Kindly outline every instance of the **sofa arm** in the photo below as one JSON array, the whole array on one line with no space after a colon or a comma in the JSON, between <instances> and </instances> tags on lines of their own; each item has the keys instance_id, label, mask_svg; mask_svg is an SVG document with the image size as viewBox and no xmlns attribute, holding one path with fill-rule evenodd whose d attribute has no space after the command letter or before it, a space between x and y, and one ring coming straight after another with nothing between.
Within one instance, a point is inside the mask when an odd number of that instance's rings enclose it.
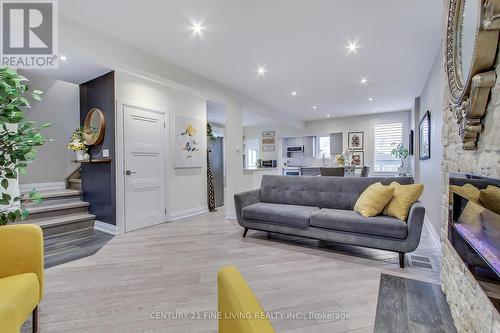
<instances>
[{"instance_id":1,"label":"sofa arm","mask_svg":"<svg viewBox=\"0 0 500 333\"><path fill-rule=\"evenodd\" d=\"M256 190L252 190L239 193L234 195L235 207L237 219L238 223L242 226L243 226L242 209L245 207L255 203L260 202L260 189L254 189Z\"/></svg>"},{"instance_id":2,"label":"sofa arm","mask_svg":"<svg viewBox=\"0 0 500 333\"><path fill-rule=\"evenodd\" d=\"M415 250L418 246L420 241L425 215L425 209L421 202L417 201L411 206L407 223L408 230L407 241L407 252L411 252Z\"/></svg>"},{"instance_id":3,"label":"sofa arm","mask_svg":"<svg viewBox=\"0 0 500 333\"><path fill-rule=\"evenodd\" d=\"M40 300L42 299L44 282L44 257L43 234L39 226L31 224L19 224L17 225L10 225L0 226L0 278L27 273L35 273L38 277L40 285Z\"/></svg>"}]
</instances>

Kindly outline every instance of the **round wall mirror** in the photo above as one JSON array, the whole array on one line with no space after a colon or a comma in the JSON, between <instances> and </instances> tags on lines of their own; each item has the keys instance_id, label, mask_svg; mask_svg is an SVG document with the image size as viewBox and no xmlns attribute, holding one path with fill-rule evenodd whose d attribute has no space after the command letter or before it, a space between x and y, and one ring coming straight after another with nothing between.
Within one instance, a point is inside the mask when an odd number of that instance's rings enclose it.
<instances>
[{"instance_id":1,"label":"round wall mirror","mask_svg":"<svg viewBox=\"0 0 500 333\"><path fill-rule=\"evenodd\" d=\"M105 118L103 112L97 108L92 108L88 113L85 119L83 130L83 135L86 145L97 145L101 143L104 137L105 127Z\"/></svg>"}]
</instances>

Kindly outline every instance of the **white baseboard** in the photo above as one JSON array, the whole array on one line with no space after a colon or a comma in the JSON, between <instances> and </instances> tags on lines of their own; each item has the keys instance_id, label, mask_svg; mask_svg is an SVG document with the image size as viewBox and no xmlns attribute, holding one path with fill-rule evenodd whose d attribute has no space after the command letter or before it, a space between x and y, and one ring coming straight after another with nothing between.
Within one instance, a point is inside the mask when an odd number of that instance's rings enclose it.
<instances>
[{"instance_id":1,"label":"white baseboard","mask_svg":"<svg viewBox=\"0 0 500 333\"><path fill-rule=\"evenodd\" d=\"M95 220L94 229L108 234L115 235L119 234L117 226L107 223L101 221Z\"/></svg>"},{"instance_id":2,"label":"white baseboard","mask_svg":"<svg viewBox=\"0 0 500 333\"><path fill-rule=\"evenodd\" d=\"M236 219L236 213L233 211L226 211L225 214L225 219Z\"/></svg>"},{"instance_id":3,"label":"white baseboard","mask_svg":"<svg viewBox=\"0 0 500 333\"><path fill-rule=\"evenodd\" d=\"M63 181L61 182L56 182L36 183L24 184L20 184L20 192L23 193L29 192L35 188L37 191L50 190L54 190L65 189L65 182Z\"/></svg>"},{"instance_id":4,"label":"white baseboard","mask_svg":"<svg viewBox=\"0 0 500 333\"><path fill-rule=\"evenodd\" d=\"M197 207L172 213L169 216L169 220L172 221L178 220L180 219L198 215L203 214L208 212L208 208L205 206L201 206Z\"/></svg>"},{"instance_id":5,"label":"white baseboard","mask_svg":"<svg viewBox=\"0 0 500 333\"><path fill-rule=\"evenodd\" d=\"M440 238L427 215L426 215L424 219L424 224L429 233L433 243L434 243L435 247L441 251L441 242Z\"/></svg>"}]
</instances>

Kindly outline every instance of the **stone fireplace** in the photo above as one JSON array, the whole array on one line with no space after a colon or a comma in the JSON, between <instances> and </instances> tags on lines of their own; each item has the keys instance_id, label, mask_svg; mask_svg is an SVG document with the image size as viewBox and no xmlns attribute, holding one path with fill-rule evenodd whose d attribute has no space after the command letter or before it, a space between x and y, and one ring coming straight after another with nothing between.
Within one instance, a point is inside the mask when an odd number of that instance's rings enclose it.
<instances>
[{"instance_id":1,"label":"stone fireplace","mask_svg":"<svg viewBox=\"0 0 500 333\"><path fill-rule=\"evenodd\" d=\"M500 178L500 79L498 79L491 92L486 114L483 119L484 129L479 138L477 150L463 150L456 118L449 108L449 96L446 91L443 103L443 127L442 132L443 154L442 168L443 176L441 239L442 247L441 287L446 295L458 332L500 332L500 315L448 240L448 213L449 195L448 172L455 172L469 173L496 178ZM498 78L500 76L500 58L497 50L495 70Z\"/></svg>"}]
</instances>

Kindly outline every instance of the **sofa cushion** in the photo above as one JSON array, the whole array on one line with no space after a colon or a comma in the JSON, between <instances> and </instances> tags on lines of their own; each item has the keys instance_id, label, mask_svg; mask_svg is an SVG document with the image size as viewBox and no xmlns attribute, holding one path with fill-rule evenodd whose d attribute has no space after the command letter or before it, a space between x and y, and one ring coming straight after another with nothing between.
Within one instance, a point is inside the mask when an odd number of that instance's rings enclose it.
<instances>
[{"instance_id":1,"label":"sofa cushion","mask_svg":"<svg viewBox=\"0 0 500 333\"><path fill-rule=\"evenodd\" d=\"M264 221L304 228L308 227L311 215L320 209L316 207L279 204L260 202L244 207L243 210L243 218Z\"/></svg>"},{"instance_id":2,"label":"sofa cushion","mask_svg":"<svg viewBox=\"0 0 500 333\"><path fill-rule=\"evenodd\" d=\"M407 226L405 222L392 217L385 216L365 217L356 212L347 210L329 209L322 209L312 214L310 221L311 226L334 230L345 231L370 235L383 236L404 239L407 235Z\"/></svg>"},{"instance_id":3,"label":"sofa cushion","mask_svg":"<svg viewBox=\"0 0 500 333\"><path fill-rule=\"evenodd\" d=\"M419 199L423 192L424 188L424 184L401 185L396 182L392 182L390 187L394 188L394 196L384 209L383 213L384 215L394 217L401 220L406 221L408 217L411 206Z\"/></svg>"},{"instance_id":4,"label":"sofa cushion","mask_svg":"<svg viewBox=\"0 0 500 333\"><path fill-rule=\"evenodd\" d=\"M384 209L384 208L391 200L393 196L395 189L390 186L385 186L379 182L369 186L361 195L356 202L353 210L359 213L365 217L373 217L379 215Z\"/></svg>"}]
</instances>

